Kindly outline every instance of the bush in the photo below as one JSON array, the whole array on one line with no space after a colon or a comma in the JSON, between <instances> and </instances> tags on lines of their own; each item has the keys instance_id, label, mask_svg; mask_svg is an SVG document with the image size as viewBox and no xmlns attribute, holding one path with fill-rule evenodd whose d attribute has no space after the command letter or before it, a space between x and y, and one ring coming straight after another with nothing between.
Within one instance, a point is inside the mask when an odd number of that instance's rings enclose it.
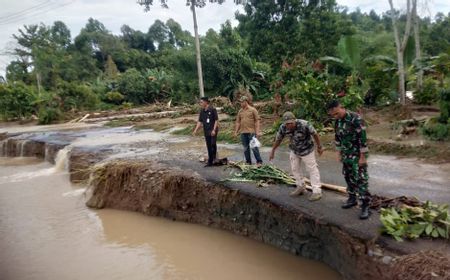
<instances>
[{"instance_id":1,"label":"bush","mask_svg":"<svg viewBox=\"0 0 450 280\"><path fill-rule=\"evenodd\" d=\"M228 106L224 106L222 109L223 112L231 116L233 116L237 115L239 109L235 106L231 105L226 105Z\"/></svg>"},{"instance_id":2,"label":"bush","mask_svg":"<svg viewBox=\"0 0 450 280\"><path fill-rule=\"evenodd\" d=\"M49 124L61 119L63 115L60 108L62 102L60 97L56 93L52 92L42 92L41 94L34 104L39 108L37 113L38 115L38 120L39 124Z\"/></svg>"},{"instance_id":3,"label":"bush","mask_svg":"<svg viewBox=\"0 0 450 280\"><path fill-rule=\"evenodd\" d=\"M363 105L363 97L366 91L365 86L364 88L364 83L360 82L360 81L357 76L348 76L346 83L347 87L346 93L345 91L345 96L341 97L340 101L344 107L350 110L355 110L359 108Z\"/></svg>"},{"instance_id":4,"label":"bush","mask_svg":"<svg viewBox=\"0 0 450 280\"><path fill-rule=\"evenodd\" d=\"M144 74L147 78L146 83L147 91L147 95L149 99L148 102L153 102L156 100L166 99L170 97L172 93L173 76L165 71L156 69L150 69Z\"/></svg>"},{"instance_id":5,"label":"bush","mask_svg":"<svg viewBox=\"0 0 450 280\"><path fill-rule=\"evenodd\" d=\"M7 120L21 118L25 118L35 113L35 109L33 105L37 97L36 89L33 87L25 85L23 82L16 82L13 84L0 84L0 115L2 119Z\"/></svg>"},{"instance_id":6,"label":"bush","mask_svg":"<svg viewBox=\"0 0 450 280\"><path fill-rule=\"evenodd\" d=\"M120 105L120 109L125 110L131 109L133 107L133 103L128 102L124 102Z\"/></svg>"},{"instance_id":7,"label":"bush","mask_svg":"<svg viewBox=\"0 0 450 280\"><path fill-rule=\"evenodd\" d=\"M85 84L79 84L75 82L61 82L58 86L56 91L61 100L62 110L67 111L75 109L81 110L90 109L95 109L98 107L100 100L97 94L95 94L91 87Z\"/></svg>"},{"instance_id":8,"label":"bush","mask_svg":"<svg viewBox=\"0 0 450 280\"><path fill-rule=\"evenodd\" d=\"M440 112L439 122L444 123L449 123L450 115L450 88L442 88L439 95L440 99L439 102L440 108L441 114Z\"/></svg>"},{"instance_id":9,"label":"bush","mask_svg":"<svg viewBox=\"0 0 450 280\"><path fill-rule=\"evenodd\" d=\"M287 95L291 98L296 101L295 109L293 113L299 118L305 119L312 122L317 126L320 126L327 117L326 104L332 99L332 95L330 94L330 90L327 84L324 76L320 76L316 77L313 73L307 73L304 75L299 75L290 80L282 87L281 91L285 96Z\"/></svg>"},{"instance_id":10,"label":"bush","mask_svg":"<svg viewBox=\"0 0 450 280\"><path fill-rule=\"evenodd\" d=\"M431 140L440 141L450 140L450 123L443 123L437 122L437 119L431 119L423 125L421 129L422 134L424 135Z\"/></svg>"},{"instance_id":11,"label":"bush","mask_svg":"<svg viewBox=\"0 0 450 280\"><path fill-rule=\"evenodd\" d=\"M426 78L424 81L422 90L414 93L414 102L418 104L427 105L433 104L434 103L438 100L439 96L437 87L438 83L434 80L431 78Z\"/></svg>"},{"instance_id":12,"label":"bush","mask_svg":"<svg viewBox=\"0 0 450 280\"><path fill-rule=\"evenodd\" d=\"M41 124L49 124L54 122L58 120L62 117L62 115L61 111L57 108L47 108L43 107L39 109L38 114L38 123Z\"/></svg>"},{"instance_id":13,"label":"bush","mask_svg":"<svg viewBox=\"0 0 450 280\"><path fill-rule=\"evenodd\" d=\"M112 92L108 92L105 96L105 101L106 101L113 104L119 105L123 102L125 97L119 92L115 91L110 91Z\"/></svg>"},{"instance_id":14,"label":"bush","mask_svg":"<svg viewBox=\"0 0 450 280\"><path fill-rule=\"evenodd\" d=\"M364 99L365 104L370 106L376 105L385 104L393 102L394 104L397 99L396 92L397 79L396 76L391 69L387 68L382 62L372 62L367 66L366 71L366 80L369 86L368 91Z\"/></svg>"},{"instance_id":15,"label":"bush","mask_svg":"<svg viewBox=\"0 0 450 280\"><path fill-rule=\"evenodd\" d=\"M121 75L119 81L118 89L125 97L126 101L136 104L143 104L150 99L146 96L146 82L144 77L137 69L131 68Z\"/></svg>"}]
</instances>

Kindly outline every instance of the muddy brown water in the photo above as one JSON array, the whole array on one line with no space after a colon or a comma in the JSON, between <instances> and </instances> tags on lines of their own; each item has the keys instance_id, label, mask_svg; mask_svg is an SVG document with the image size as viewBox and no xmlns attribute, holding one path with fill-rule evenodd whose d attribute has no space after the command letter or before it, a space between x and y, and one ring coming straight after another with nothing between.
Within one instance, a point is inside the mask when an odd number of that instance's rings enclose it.
<instances>
[{"instance_id":1,"label":"muddy brown water","mask_svg":"<svg viewBox=\"0 0 450 280\"><path fill-rule=\"evenodd\" d=\"M0 280L17 279L305 279L341 279L338 273L323 264L298 257L264 244L225 232L197 225L175 222L159 218L149 217L134 213L109 209L94 211L85 206L84 187L71 184L66 173L45 162L32 158L0 158Z\"/></svg>"}]
</instances>

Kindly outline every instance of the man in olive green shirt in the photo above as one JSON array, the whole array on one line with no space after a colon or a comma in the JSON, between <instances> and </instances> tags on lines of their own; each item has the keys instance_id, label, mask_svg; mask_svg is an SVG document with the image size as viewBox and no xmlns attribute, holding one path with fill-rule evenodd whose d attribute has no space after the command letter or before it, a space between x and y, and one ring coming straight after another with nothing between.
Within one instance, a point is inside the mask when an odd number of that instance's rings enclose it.
<instances>
[{"instance_id":1,"label":"man in olive green shirt","mask_svg":"<svg viewBox=\"0 0 450 280\"><path fill-rule=\"evenodd\" d=\"M253 137L257 137L261 136L260 127L260 118L258 113L256 109L249 105L248 97L244 95L240 98L240 102L241 108L237 115L235 126L235 130L234 134L237 138L237 134L240 133L240 137L244 150L245 159L247 164L252 164L250 150L252 150L256 161L257 165L262 165L262 160L259 151L258 147L250 148L250 142Z\"/></svg>"}]
</instances>

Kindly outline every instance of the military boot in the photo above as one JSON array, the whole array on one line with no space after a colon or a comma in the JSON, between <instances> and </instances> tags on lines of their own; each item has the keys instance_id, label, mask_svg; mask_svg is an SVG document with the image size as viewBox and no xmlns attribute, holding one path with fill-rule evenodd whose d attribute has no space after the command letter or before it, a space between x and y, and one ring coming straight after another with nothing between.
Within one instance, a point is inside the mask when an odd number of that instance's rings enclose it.
<instances>
[{"instance_id":1,"label":"military boot","mask_svg":"<svg viewBox=\"0 0 450 280\"><path fill-rule=\"evenodd\" d=\"M349 194L349 196L347 200L341 207L344 209L348 209L353 207L357 205L357 201L356 196L355 194Z\"/></svg>"},{"instance_id":2,"label":"military boot","mask_svg":"<svg viewBox=\"0 0 450 280\"><path fill-rule=\"evenodd\" d=\"M363 219L368 219L371 213L370 210L370 199L363 199L362 202L361 209L361 213L359 217L360 219L365 220Z\"/></svg>"}]
</instances>

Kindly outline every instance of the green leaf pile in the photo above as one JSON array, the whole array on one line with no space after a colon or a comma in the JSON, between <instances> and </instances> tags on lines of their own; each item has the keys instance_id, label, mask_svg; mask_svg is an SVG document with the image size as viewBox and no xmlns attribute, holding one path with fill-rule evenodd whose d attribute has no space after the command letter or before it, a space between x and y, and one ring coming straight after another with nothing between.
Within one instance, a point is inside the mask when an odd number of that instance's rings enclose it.
<instances>
[{"instance_id":1,"label":"green leaf pile","mask_svg":"<svg viewBox=\"0 0 450 280\"><path fill-rule=\"evenodd\" d=\"M234 173L232 177L226 180L228 181L243 182L256 182L260 185L271 183L277 183L282 184L295 185L295 179L288 174L282 170L273 165L264 165L260 166L252 165L248 165L242 162L234 163L231 165L241 170L239 173Z\"/></svg>"},{"instance_id":2,"label":"green leaf pile","mask_svg":"<svg viewBox=\"0 0 450 280\"><path fill-rule=\"evenodd\" d=\"M404 206L400 208L382 208L381 211L380 219L383 225L382 231L387 234L390 235L398 241L403 241L403 239L415 239L424 236L428 237L449 239L450 221L450 216L448 210L448 205L438 205L428 201L421 207L414 207Z\"/></svg>"}]
</instances>

